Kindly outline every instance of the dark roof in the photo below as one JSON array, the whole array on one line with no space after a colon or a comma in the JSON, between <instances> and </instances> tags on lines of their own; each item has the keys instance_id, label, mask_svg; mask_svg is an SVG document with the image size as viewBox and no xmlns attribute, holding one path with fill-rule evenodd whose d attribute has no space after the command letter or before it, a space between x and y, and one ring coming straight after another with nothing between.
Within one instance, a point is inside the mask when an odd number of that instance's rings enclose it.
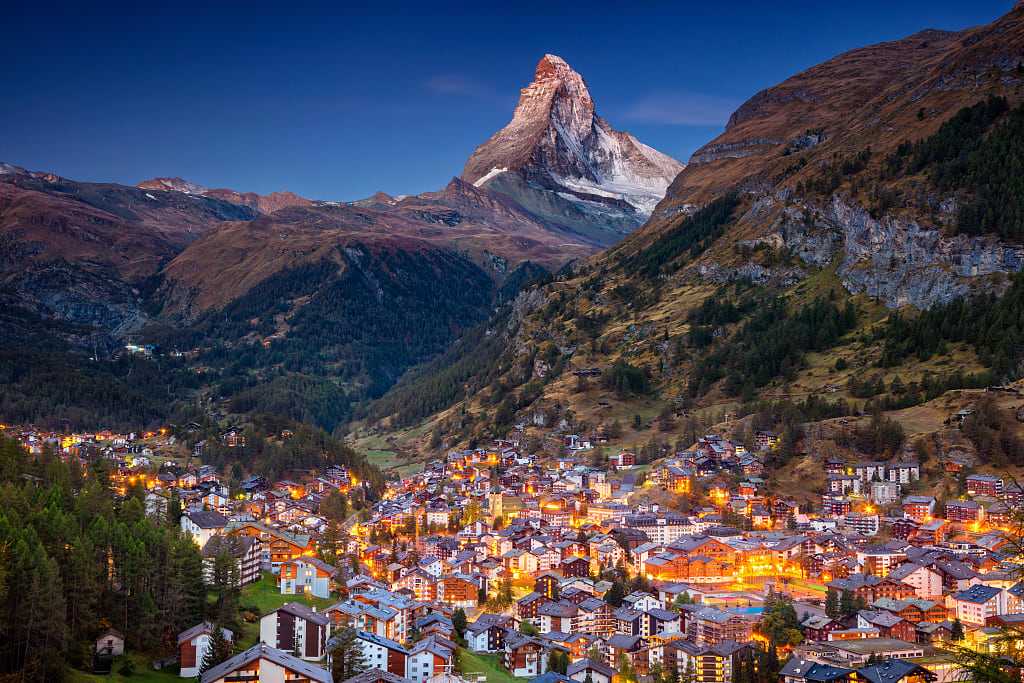
<instances>
[{"instance_id":1,"label":"dark roof","mask_svg":"<svg viewBox=\"0 0 1024 683\"><path fill-rule=\"evenodd\" d=\"M549 671L539 676L534 678L528 683L574 683L576 682L566 676L553 671Z\"/></svg>"},{"instance_id":2,"label":"dark roof","mask_svg":"<svg viewBox=\"0 0 1024 683\"><path fill-rule=\"evenodd\" d=\"M953 595L955 599L973 603L982 604L989 601L1000 593L1002 589L981 584L976 584L968 588Z\"/></svg>"},{"instance_id":3,"label":"dark roof","mask_svg":"<svg viewBox=\"0 0 1024 683\"><path fill-rule=\"evenodd\" d=\"M273 614L276 612L285 612L294 616L300 618L322 625L328 624L330 620L327 616L322 613L314 611L307 606L300 603L290 602L283 605L268 614Z\"/></svg>"},{"instance_id":4,"label":"dark roof","mask_svg":"<svg viewBox=\"0 0 1024 683\"><path fill-rule=\"evenodd\" d=\"M344 681L343 683L411 683L412 679L397 675L389 672L374 668L358 674Z\"/></svg>"},{"instance_id":5,"label":"dark roof","mask_svg":"<svg viewBox=\"0 0 1024 683\"><path fill-rule=\"evenodd\" d=\"M780 677L804 678L804 680L824 683L849 676L853 670L820 663L796 657L792 657L780 670Z\"/></svg>"},{"instance_id":6,"label":"dark roof","mask_svg":"<svg viewBox=\"0 0 1024 683\"><path fill-rule=\"evenodd\" d=\"M176 639L179 645L196 637L204 633L212 634L214 625L207 620L180 633ZM233 641L233 631L222 627L222 633L227 641Z\"/></svg>"},{"instance_id":7,"label":"dark roof","mask_svg":"<svg viewBox=\"0 0 1024 683\"><path fill-rule=\"evenodd\" d=\"M567 675L571 677L573 674L587 670L591 670L606 676L610 679L615 675L615 669L600 661L584 658L570 665L567 670Z\"/></svg>"},{"instance_id":8,"label":"dark roof","mask_svg":"<svg viewBox=\"0 0 1024 683\"><path fill-rule=\"evenodd\" d=\"M188 512L187 517L195 524L201 528L205 529L220 528L227 526L228 520L225 516L215 511L206 510Z\"/></svg>"},{"instance_id":9,"label":"dark roof","mask_svg":"<svg viewBox=\"0 0 1024 683\"><path fill-rule=\"evenodd\" d=\"M913 673L925 669L918 665L901 659L891 659L879 664L867 666L858 670L858 675L871 683L894 683Z\"/></svg>"},{"instance_id":10,"label":"dark roof","mask_svg":"<svg viewBox=\"0 0 1024 683\"><path fill-rule=\"evenodd\" d=\"M248 536L226 536L218 535L212 537L203 548L201 552L204 558L214 558L222 553L226 552L234 558L239 559L243 558L254 544L258 543L258 539Z\"/></svg>"},{"instance_id":11,"label":"dark roof","mask_svg":"<svg viewBox=\"0 0 1024 683\"><path fill-rule=\"evenodd\" d=\"M260 643L232 657L202 674L201 683L209 683L217 680L259 658L265 658L281 666L301 674L312 682L321 683L333 683L332 675L328 670L300 659L286 652L269 646L264 643Z\"/></svg>"}]
</instances>

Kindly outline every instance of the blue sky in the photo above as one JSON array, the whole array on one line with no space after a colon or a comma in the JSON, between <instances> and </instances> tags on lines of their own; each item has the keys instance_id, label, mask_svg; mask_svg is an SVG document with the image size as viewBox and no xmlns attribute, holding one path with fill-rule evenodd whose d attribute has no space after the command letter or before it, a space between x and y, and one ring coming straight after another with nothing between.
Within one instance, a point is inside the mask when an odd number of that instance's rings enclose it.
<instances>
[{"instance_id":1,"label":"blue sky","mask_svg":"<svg viewBox=\"0 0 1024 683\"><path fill-rule=\"evenodd\" d=\"M599 111L613 125L682 160L721 130L731 110L753 93L845 50L930 28L957 29L990 21L1011 8L1012 0L862 2L513 3L489 8L488 3L261 4L257 3L141 3L90 8L90 3L11 3L0 27L0 160L77 179L131 183L158 175L181 176L204 185L262 192L287 189L318 199L355 199L382 190L395 194L437 189L458 173L474 148L509 120L520 88L530 81L536 62L545 51L561 55L586 78Z\"/></svg>"}]
</instances>

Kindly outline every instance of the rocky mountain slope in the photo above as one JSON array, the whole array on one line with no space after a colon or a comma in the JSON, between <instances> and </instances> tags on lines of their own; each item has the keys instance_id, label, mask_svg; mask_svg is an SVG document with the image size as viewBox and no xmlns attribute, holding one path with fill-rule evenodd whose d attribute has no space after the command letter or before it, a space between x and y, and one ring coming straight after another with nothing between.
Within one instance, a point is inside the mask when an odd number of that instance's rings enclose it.
<instances>
[{"instance_id":1,"label":"rocky mountain slope","mask_svg":"<svg viewBox=\"0 0 1024 683\"><path fill-rule=\"evenodd\" d=\"M600 245L612 244L644 221L684 165L642 143L628 133L617 131L599 116L583 78L558 56L547 54L539 61L533 81L522 91L511 122L478 148L465 165L463 180L509 196L525 208L552 223L574 231Z\"/></svg>"},{"instance_id":2,"label":"rocky mountain slope","mask_svg":"<svg viewBox=\"0 0 1024 683\"><path fill-rule=\"evenodd\" d=\"M800 404L787 414L832 416L920 406L946 390L1016 379L1020 374L1018 288L1010 277L1024 266L1019 214L1024 131L1024 8L1019 6L990 24L957 32L924 31L904 39L847 52L753 96L733 114L725 132L695 153L642 229L551 283L523 293L510 315L490 321L487 357L468 347L433 373L409 377L367 413L370 423L388 431L415 423L456 443L503 431L518 423L539 434L559 422L580 430L633 424L637 442L658 437L658 427L686 417L775 409L774 400ZM450 408L439 410L435 396L448 396ZM450 376L464 389L447 391Z\"/></svg>"},{"instance_id":3,"label":"rocky mountain slope","mask_svg":"<svg viewBox=\"0 0 1024 683\"><path fill-rule=\"evenodd\" d=\"M41 318L94 327L115 336L137 330L147 318L144 308L145 282L192 241L226 221L249 220L257 215L252 209L218 199L178 193L153 193L120 185L76 182L48 173L35 173L2 163L0 171L0 292L7 307L24 309Z\"/></svg>"},{"instance_id":4,"label":"rocky mountain slope","mask_svg":"<svg viewBox=\"0 0 1024 683\"><path fill-rule=\"evenodd\" d=\"M557 58L545 57L531 96L524 95L515 123L538 129L512 131L536 157L512 164L529 190L524 194L498 191L497 178L456 178L439 191L397 198L383 193L352 203L311 200L286 191L265 195L204 187L179 178L159 177L131 186L80 182L0 165L0 299L3 303L3 339L11 354L0 359L0 385L17 386L15 405L0 406L10 414L48 419L47 409L32 398L31 381L19 368L46 367L47 382L59 384L76 362L65 355L72 350L95 357L91 380L72 376L54 395L75 396L79 386L105 381L111 395L133 395L123 383L135 370L129 362L112 375L105 363L122 354L125 341L155 342L173 357L176 370L145 373L168 378L167 395L180 386L227 412L271 411L332 428L349 417L351 405L381 395L407 368L435 357L522 288L573 261L584 259L639 224L681 166L598 119L582 79ZM126 405L98 413L123 419L134 410ZM498 149L485 144L470 163L474 164Z\"/></svg>"},{"instance_id":5,"label":"rocky mountain slope","mask_svg":"<svg viewBox=\"0 0 1024 683\"><path fill-rule=\"evenodd\" d=\"M210 189L182 179L177 177L173 178L162 177L144 181L137 184L138 188L146 190L171 191L214 198L255 209L261 213L271 213L279 209L291 206L308 206L314 202L291 192L273 192L267 195L261 195L251 192L240 192L229 189Z\"/></svg>"}]
</instances>

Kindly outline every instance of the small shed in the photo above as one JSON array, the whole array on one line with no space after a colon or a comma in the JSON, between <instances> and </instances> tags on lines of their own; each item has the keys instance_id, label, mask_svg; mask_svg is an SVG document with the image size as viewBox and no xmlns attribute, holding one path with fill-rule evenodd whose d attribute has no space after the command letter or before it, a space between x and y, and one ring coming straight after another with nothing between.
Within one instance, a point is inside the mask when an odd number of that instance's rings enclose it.
<instances>
[{"instance_id":1,"label":"small shed","mask_svg":"<svg viewBox=\"0 0 1024 683\"><path fill-rule=\"evenodd\" d=\"M115 629L107 629L95 640L95 654L113 657L124 655L124 635Z\"/></svg>"}]
</instances>

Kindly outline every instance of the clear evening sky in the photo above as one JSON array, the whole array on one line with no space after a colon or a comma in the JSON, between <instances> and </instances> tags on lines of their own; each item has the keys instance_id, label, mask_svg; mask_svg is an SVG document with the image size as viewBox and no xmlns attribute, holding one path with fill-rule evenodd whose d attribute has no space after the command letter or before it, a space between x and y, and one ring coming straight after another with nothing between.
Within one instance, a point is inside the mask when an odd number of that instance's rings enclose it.
<instances>
[{"instance_id":1,"label":"clear evening sky","mask_svg":"<svg viewBox=\"0 0 1024 683\"><path fill-rule=\"evenodd\" d=\"M180 176L207 186L259 192L287 189L318 199L357 199L380 189L396 195L437 189L458 173L474 148L509 120L519 89L530 81L536 61L547 51L562 56L585 77L601 114L615 126L682 160L720 131L732 110L753 93L845 50L907 35L925 28L958 29L990 21L1009 10L1013 0L926 0L835 2L678 2L661 3L378 3L374 4L236 3L7 3L0 24L0 160L83 180L134 183L153 176Z\"/></svg>"}]
</instances>

